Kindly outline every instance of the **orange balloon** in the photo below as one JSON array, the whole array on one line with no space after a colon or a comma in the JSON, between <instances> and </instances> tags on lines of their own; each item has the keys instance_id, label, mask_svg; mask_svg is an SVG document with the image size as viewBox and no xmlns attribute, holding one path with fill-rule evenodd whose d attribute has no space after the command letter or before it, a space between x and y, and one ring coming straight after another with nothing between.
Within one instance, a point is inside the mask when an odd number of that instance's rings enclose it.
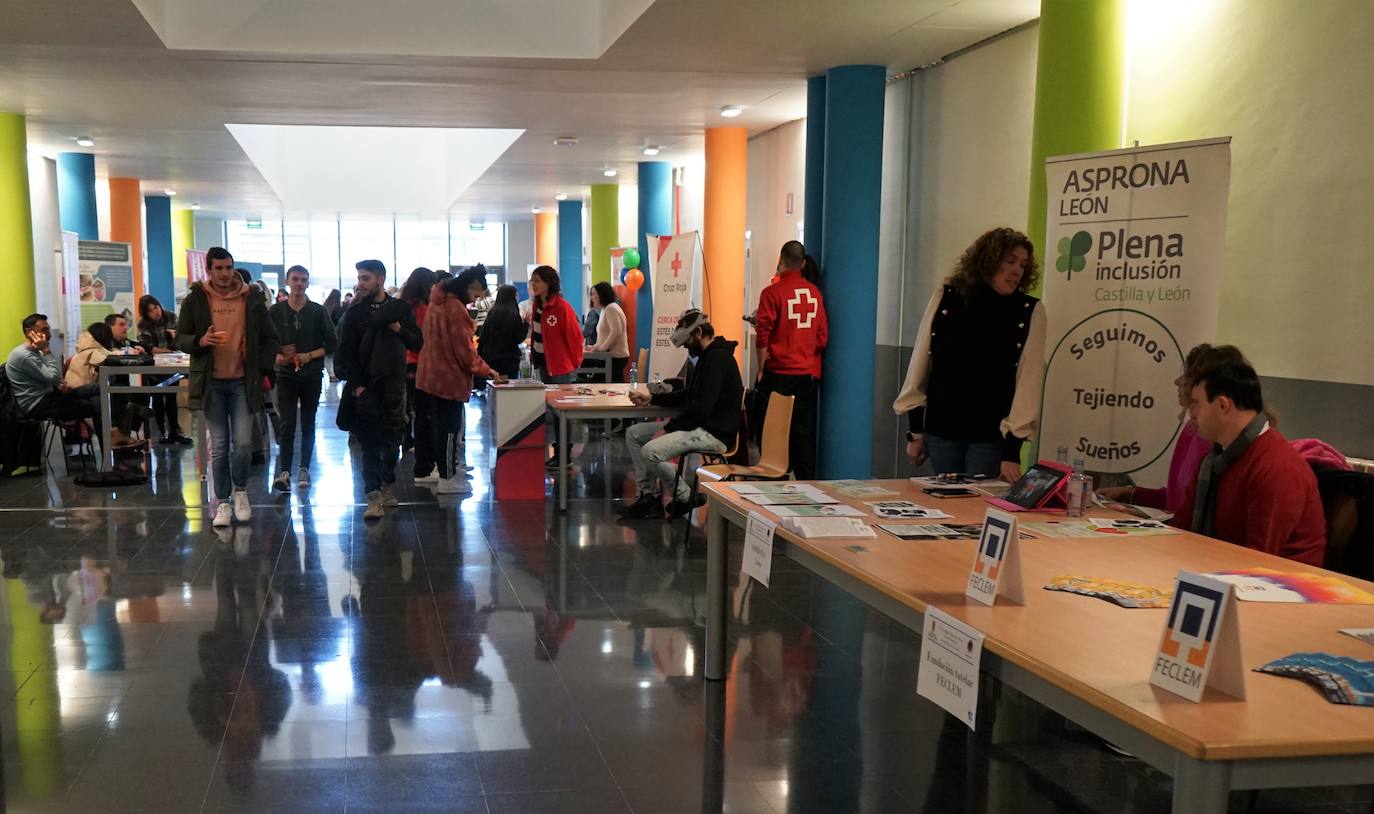
<instances>
[{"instance_id":1,"label":"orange balloon","mask_svg":"<svg viewBox=\"0 0 1374 814\"><path fill-rule=\"evenodd\" d=\"M638 269L628 269L624 275L624 283L627 289L633 292L638 290L643 285L644 279L643 273Z\"/></svg>"}]
</instances>

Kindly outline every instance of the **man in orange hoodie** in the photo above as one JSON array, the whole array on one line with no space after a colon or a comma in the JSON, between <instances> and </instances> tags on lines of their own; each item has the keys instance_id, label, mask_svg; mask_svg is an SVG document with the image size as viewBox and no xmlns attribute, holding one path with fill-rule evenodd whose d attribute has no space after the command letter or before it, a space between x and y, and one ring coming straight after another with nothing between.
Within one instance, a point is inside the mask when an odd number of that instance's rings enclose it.
<instances>
[{"instance_id":1,"label":"man in orange hoodie","mask_svg":"<svg viewBox=\"0 0 1374 814\"><path fill-rule=\"evenodd\" d=\"M209 281L192 284L178 317L175 341L177 348L191 356L188 408L204 411L211 438L211 473L218 507L212 525L223 528L231 524L230 496L232 487L232 520L243 523L251 520L251 507L246 491L253 446L253 415L263 407L263 376L271 373L280 344L262 297L248 296L251 290L237 274L231 254L222 247L213 247L205 254Z\"/></svg>"}]
</instances>

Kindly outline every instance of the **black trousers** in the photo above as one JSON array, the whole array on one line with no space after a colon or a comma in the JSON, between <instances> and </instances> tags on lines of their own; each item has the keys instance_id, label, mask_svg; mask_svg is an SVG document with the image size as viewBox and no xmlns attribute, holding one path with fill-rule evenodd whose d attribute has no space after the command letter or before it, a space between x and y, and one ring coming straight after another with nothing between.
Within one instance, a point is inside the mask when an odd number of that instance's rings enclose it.
<instances>
[{"instance_id":1,"label":"black trousers","mask_svg":"<svg viewBox=\"0 0 1374 814\"><path fill-rule=\"evenodd\" d=\"M85 419L92 419L98 432L100 428L100 413L97 400L93 397L82 397L69 393L52 392L44 396L41 401L26 413L28 418L62 421Z\"/></svg>"},{"instance_id":2,"label":"black trousers","mask_svg":"<svg viewBox=\"0 0 1374 814\"><path fill-rule=\"evenodd\" d=\"M756 397L761 400L760 415L760 433L765 425L768 398L772 392L794 397L789 444L789 462L794 475L802 481L816 478L816 414L817 390L816 379L810 375L788 375L765 370L756 388Z\"/></svg>"},{"instance_id":3,"label":"black trousers","mask_svg":"<svg viewBox=\"0 0 1374 814\"><path fill-rule=\"evenodd\" d=\"M463 455L464 433L464 408L462 402L444 398L421 391L417 391L415 462L416 477L423 477L437 466L441 478L455 477L456 467Z\"/></svg>"},{"instance_id":4,"label":"black trousers","mask_svg":"<svg viewBox=\"0 0 1374 814\"><path fill-rule=\"evenodd\" d=\"M400 453L401 431L372 424L362 424L354 431L362 451L362 470L365 492L370 493L395 483L396 479L396 468Z\"/></svg>"},{"instance_id":5,"label":"black trousers","mask_svg":"<svg viewBox=\"0 0 1374 814\"><path fill-rule=\"evenodd\" d=\"M300 467L308 469L312 463L315 434L316 415L322 390L322 376L318 373L311 375L296 375L279 371L276 384L278 441L279 447L278 472L290 472L293 467L295 439L298 422L298 411L301 437Z\"/></svg>"}]
</instances>

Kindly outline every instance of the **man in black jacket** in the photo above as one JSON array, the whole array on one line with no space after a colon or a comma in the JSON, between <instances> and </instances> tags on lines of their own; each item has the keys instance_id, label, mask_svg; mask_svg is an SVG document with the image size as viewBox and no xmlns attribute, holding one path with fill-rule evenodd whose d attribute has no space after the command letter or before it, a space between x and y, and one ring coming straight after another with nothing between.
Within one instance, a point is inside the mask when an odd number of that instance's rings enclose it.
<instances>
[{"instance_id":1,"label":"man in black jacket","mask_svg":"<svg viewBox=\"0 0 1374 814\"><path fill-rule=\"evenodd\" d=\"M631 426L625 433L640 492L639 500L619 512L625 517L660 518L665 514L660 488L673 488L673 498L666 511L668 517L679 517L691 510L689 485L684 481L676 482L676 469L670 460L694 452L722 453L733 446L738 434L743 387L735 352L738 343L717 337L707 315L695 309L689 309L680 317L672 338L674 345L687 348L696 365L685 389L653 394L633 390L629 396L635 403L683 409L665 424L646 422ZM655 437L661 427L663 434Z\"/></svg>"},{"instance_id":2,"label":"man in black jacket","mask_svg":"<svg viewBox=\"0 0 1374 814\"><path fill-rule=\"evenodd\" d=\"M335 372L345 383L339 411L341 428L354 432L362 448L364 486L368 501L364 520L377 521L398 502L393 490L402 432L406 422L406 350L419 351L424 340L408 304L385 293L386 269L380 260L364 260L357 263L357 296L340 321L338 346L335 356Z\"/></svg>"}]
</instances>

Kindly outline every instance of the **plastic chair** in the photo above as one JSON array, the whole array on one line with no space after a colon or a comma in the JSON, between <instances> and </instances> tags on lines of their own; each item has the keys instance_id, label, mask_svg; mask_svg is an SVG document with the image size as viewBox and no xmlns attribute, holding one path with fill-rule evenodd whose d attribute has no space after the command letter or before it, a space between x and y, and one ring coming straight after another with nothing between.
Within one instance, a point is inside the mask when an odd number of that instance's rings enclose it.
<instances>
[{"instance_id":1,"label":"plastic chair","mask_svg":"<svg viewBox=\"0 0 1374 814\"><path fill-rule=\"evenodd\" d=\"M700 471L718 480L748 479L782 480L789 477L789 446L794 397L772 392L770 397L762 435L759 460L754 466L747 466L724 464L700 467Z\"/></svg>"}]
</instances>

